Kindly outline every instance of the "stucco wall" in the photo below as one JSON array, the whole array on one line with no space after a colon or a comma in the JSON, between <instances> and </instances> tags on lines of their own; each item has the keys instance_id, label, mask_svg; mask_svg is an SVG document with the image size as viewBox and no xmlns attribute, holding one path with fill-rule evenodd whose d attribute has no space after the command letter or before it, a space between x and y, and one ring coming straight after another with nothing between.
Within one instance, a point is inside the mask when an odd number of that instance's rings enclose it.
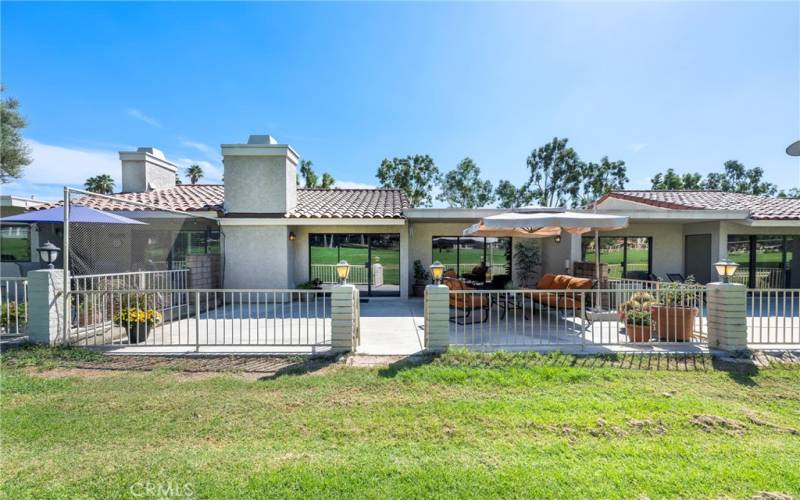
<instances>
[{"instance_id":1,"label":"stucco wall","mask_svg":"<svg viewBox=\"0 0 800 500\"><path fill-rule=\"evenodd\" d=\"M224 226L224 287L226 288L240 289L245 288L290 288L294 286L293 268L294 260L291 244L288 240L289 229L285 226Z\"/></svg>"},{"instance_id":2,"label":"stucco wall","mask_svg":"<svg viewBox=\"0 0 800 500\"><path fill-rule=\"evenodd\" d=\"M226 156L224 160L225 208L226 212L235 213L256 213L269 214L284 213L294 208L296 204L296 166L285 157L247 156Z\"/></svg>"},{"instance_id":3,"label":"stucco wall","mask_svg":"<svg viewBox=\"0 0 800 500\"><path fill-rule=\"evenodd\" d=\"M318 226L293 226L288 229L295 233L296 239L290 243L291 253L293 257L291 282L295 285L309 280L309 234L341 234L345 233L358 234L373 234L377 233L400 234L400 297L407 297L409 290L409 269L410 264L409 255L409 241L407 225L386 225L372 226L352 225L346 226L320 225Z\"/></svg>"}]
</instances>

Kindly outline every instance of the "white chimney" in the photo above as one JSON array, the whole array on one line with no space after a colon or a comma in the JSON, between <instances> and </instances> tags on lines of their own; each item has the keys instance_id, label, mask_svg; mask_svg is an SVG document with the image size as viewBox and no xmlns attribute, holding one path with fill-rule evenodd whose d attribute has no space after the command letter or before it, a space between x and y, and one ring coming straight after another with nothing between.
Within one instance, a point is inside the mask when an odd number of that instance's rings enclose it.
<instances>
[{"instance_id":1,"label":"white chimney","mask_svg":"<svg viewBox=\"0 0 800 500\"><path fill-rule=\"evenodd\" d=\"M224 167L225 213L245 214L282 215L296 207L296 167L299 157L289 144L279 144L277 140L269 135L250 135L247 144L221 144Z\"/></svg>"},{"instance_id":2,"label":"white chimney","mask_svg":"<svg viewBox=\"0 0 800 500\"><path fill-rule=\"evenodd\" d=\"M177 166L166 159L163 152L153 147L139 147L136 151L126 152L119 152L122 168L122 192L142 192L168 188L176 186Z\"/></svg>"}]
</instances>

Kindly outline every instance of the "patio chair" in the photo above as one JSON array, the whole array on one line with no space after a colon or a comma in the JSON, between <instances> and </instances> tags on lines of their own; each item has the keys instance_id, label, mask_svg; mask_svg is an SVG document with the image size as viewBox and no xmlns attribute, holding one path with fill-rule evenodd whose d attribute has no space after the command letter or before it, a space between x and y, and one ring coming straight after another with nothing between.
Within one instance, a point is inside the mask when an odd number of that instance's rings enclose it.
<instances>
[{"instance_id":1,"label":"patio chair","mask_svg":"<svg viewBox=\"0 0 800 500\"><path fill-rule=\"evenodd\" d=\"M681 283L685 281L685 277L682 274L678 273L667 273L667 278L672 282L679 282Z\"/></svg>"},{"instance_id":2,"label":"patio chair","mask_svg":"<svg viewBox=\"0 0 800 500\"><path fill-rule=\"evenodd\" d=\"M544 274L536 285L535 290L553 290L559 292L549 293L531 292L527 294L529 299L539 306L557 310L563 313L570 311L581 311L583 306L583 294L582 290L587 290L595 288L596 284L596 280L585 278L579 278L568 275L562 275Z\"/></svg>"},{"instance_id":3,"label":"patio chair","mask_svg":"<svg viewBox=\"0 0 800 500\"><path fill-rule=\"evenodd\" d=\"M450 294L449 301L450 309L454 311L454 315L449 318L451 322L462 324L482 323L487 321L489 317L489 308L491 304L489 297L479 294L471 294L467 293L461 294L457 293L455 294ZM468 291L474 289L466 285L461 279L447 277L443 280L445 285L452 291ZM480 319L473 319L473 312L476 310L481 311L482 315ZM459 310L464 315L459 317Z\"/></svg>"}]
</instances>

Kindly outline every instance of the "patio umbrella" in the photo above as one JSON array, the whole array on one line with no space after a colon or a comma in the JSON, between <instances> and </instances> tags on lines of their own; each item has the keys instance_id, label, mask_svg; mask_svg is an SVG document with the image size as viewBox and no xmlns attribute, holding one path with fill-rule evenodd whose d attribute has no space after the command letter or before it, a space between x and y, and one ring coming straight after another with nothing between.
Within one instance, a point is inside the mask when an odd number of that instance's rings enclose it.
<instances>
[{"instance_id":1,"label":"patio umbrella","mask_svg":"<svg viewBox=\"0 0 800 500\"><path fill-rule=\"evenodd\" d=\"M594 230L596 255L595 264L596 277L599 283L600 278L599 249L599 231L620 229L628 226L628 217L623 216L583 212L575 212L557 208L551 209L521 209L514 211L486 217L478 224L473 225L463 231L464 236L505 236L539 238L557 235L564 231L573 234L582 234Z\"/></svg>"},{"instance_id":2,"label":"patio umbrella","mask_svg":"<svg viewBox=\"0 0 800 500\"><path fill-rule=\"evenodd\" d=\"M138 225L146 223L116 214L78 205L71 205L69 212L69 221L73 223L100 224L134 224ZM64 213L63 206L60 206L42 210L34 210L21 214L2 218L0 221L5 222L28 223L52 223L56 224L64 222Z\"/></svg>"}]
</instances>

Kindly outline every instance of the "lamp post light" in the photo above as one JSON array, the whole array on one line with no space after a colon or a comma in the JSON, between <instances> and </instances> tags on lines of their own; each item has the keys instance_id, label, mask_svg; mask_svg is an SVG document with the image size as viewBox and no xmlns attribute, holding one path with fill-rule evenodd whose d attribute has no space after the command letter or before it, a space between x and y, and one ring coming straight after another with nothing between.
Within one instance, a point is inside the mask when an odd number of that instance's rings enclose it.
<instances>
[{"instance_id":1,"label":"lamp post light","mask_svg":"<svg viewBox=\"0 0 800 500\"><path fill-rule=\"evenodd\" d=\"M739 264L735 262L728 259L726 259L715 263L714 266L721 279L721 283L729 283L731 278L734 274L739 265Z\"/></svg>"},{"instance_id":2,"label":"lamp post light","mask_svg":"<svg viewBox=\"0 0 800 500\"><path fill-rule=\"evenodd\" d=\"M341 260L336 266L336 270L338 277L340 281L340 285L345 285L350 270L350 266L346 260Z\"/></svg>"},{"instance_id":3,"label":"lamp post light","mask_svg":"<svg viewBox=\"0 0 800 500\"><path fill-rule=\"evenodd\" d=\"M430 265L430 271L436 285L440 285L442 278L444 270L444 266L442 265L440 261L436 261Z\"/></svg>"},{"instance_id":4,"label":"lamp post light","mask_svg":"<svg viewBox=\"0 0 800 500\"><path fill-rule=\"evenodd\" d=\"M49 269L54 269L54 263L57 259L61 249L56 246L48 241L47 243L37 249L41 261L47 263Z\"/></svg>"}]
</instances>

